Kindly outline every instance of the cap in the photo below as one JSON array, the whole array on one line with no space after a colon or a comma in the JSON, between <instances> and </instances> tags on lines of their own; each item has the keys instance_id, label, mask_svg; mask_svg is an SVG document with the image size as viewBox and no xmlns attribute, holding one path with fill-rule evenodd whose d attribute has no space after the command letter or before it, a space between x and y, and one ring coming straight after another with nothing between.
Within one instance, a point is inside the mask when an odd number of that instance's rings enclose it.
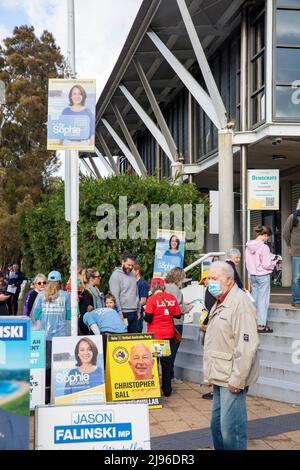
<instances>
[{"instance_id":1,"label":"cap","mask_svg":"<svg viewBox=\"0 0 300 470\"><path fill-rule=\"evenodd\" d=\"M208 271L204 271L201 275L199 282L199 284L203 284L202 283L208 276Z\"/></svg>"},{"instance_id":2,"label":"cap","mask_svg":"<svg viewBox=\"0 0 300 470\"><path fill-rule=\"evenodd\" d=\"M165 286L165 282L164 279L160 278L153 278L150 282L150 287L152 288L155 283L157 283L161 285L161 286Z\"/></svg>"},{"instance_id":3,"label":"cap","mask_svg":"<svg viewBox=\"0 0 300 470\"><path fill-rule=\"evenodd\" d=\"M58 271L51 271L48 275L48 281L60 281L62 280L61 275Z\"/></svg>"}]
</instances>

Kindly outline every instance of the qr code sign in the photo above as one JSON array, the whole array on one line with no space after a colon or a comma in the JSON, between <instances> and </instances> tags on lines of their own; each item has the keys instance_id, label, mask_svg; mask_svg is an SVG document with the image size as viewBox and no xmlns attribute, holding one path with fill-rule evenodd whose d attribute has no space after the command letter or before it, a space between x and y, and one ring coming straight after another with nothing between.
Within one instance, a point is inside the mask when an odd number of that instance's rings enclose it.
<instances>
[{"instance_id":1,"label":"qr code sign","mask_svg":"<svg viewBox=\"0 0 300 470\"><path fill-rule=\"evenodd\" d=\"M266 197L266 207L273 207L275 203L275 197Z\"/></svg>"}]
</instances>

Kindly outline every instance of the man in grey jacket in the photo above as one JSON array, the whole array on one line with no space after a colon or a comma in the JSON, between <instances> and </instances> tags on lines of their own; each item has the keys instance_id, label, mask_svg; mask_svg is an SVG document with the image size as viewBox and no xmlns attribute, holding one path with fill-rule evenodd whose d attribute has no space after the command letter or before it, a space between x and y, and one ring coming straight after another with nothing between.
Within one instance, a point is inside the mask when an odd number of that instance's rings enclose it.
<instances>
[{"instance_id":1,"label":"man in grey jacket","mask_svg":"<svg viewBox=\"0 0 300 470\"><path fill-rule=\"evenodd\" d=\"M212 264L208 273L208 290L216 299L216 303L210 311L204 346L204 377L208 383L213 384L213 403L211 423L211 428L214 446L215 450L243 450L247 448L247 421L246 396L249 386L257 381L259 370L257 352L259 344L257 329L255 308L245 293L235 284L233 269L229 264L220 261Z\"/></svg>"},{"instance_id":2,"label":"man in grey jacket","mask_svg":"<svg viewBox=\"0 0 300 470\"><path fill-rule=\"evenodd\" d=\"M117 267L113 272L110 278L109 283L110 292L115 296L120 315L128 321L128 333L134 333L138 332L138 321L140 314L140 308L137 284L135 274L132 272L135 264L135 258L132 254L126 253L122 256L121 267Z\"/></svg>"},{"instance_id":3,"label":"man in grey jacket","mask_svg":"<svg viewBox=\"0 0 300 470\"><path fill-rule=\"evenodd\" d=\"M288 217L283 229L283 237L287 245L290 249L292 258L292 306L296 306L300 307L300 225L299 221L300 217L300 200L299 198L297 205L296 211Z\"/></svg>"}]
</instances>

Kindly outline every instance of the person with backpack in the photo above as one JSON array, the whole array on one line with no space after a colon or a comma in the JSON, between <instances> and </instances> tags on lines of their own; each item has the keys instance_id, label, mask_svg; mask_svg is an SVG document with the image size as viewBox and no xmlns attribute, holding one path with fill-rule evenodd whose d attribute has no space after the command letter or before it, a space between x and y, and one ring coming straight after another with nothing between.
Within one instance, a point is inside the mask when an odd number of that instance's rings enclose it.
<instances>
[{"instance_id":1,"label":"person with backpack","mask_svg":"<svg viewBox=\"0 0 300 470\"><path fill-rule=\"evenodd\" d=\"M91 268L82 270L82 283L83 289L80 296L79 303L79 321L78 325L79 335L89 335L90 333L89 329L83 320L84 314L87 312L104 307L104 297L103 293L99 290L98 286L100 285L101 276L97 268Z\"/></svg>"},{"instance_id":2,"label":"person with backpack","mask_svg":"<svg viewBox=\"0 0 300 470\"><path fill-rule=\"evenodd\" d=\"M45 331L46 339L46 404L50 402L51 367L52 341L53 337L60 337L69 336L70 332L71 308L71 303L70 296L66 291L62 290L61 283L62 280L61 275L58 271L53 271L48 274L48 281L44 291L39 293L32 309L32 320L36 322L36 329Z\"/></svg>"},{"instance_id":3,"label":"person with backpack","mask_svg":"<svg viewBox=\"0 0 300 470\"><path fill-rule=\"evenodd\" d=\"M300 214L300 198L297 204L296 211L290 215L285 223L283 230L283 238L285 242L290 249L292 260L292 298L291 305L300 308L300 226L299 222Z\"/></svg>"}]
</instances>

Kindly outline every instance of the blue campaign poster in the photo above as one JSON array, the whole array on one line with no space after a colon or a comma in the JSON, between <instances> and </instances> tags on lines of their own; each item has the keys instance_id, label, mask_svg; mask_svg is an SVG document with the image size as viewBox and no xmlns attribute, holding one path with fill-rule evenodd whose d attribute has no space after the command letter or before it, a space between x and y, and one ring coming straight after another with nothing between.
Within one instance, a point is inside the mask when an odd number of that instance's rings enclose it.
<instances>
[{"instance_id":1,"label":"blue campaign poster","mask_svg":"<svg viewBox=\"0 0 300 470\"><path fill-rule=\"evenodd\" d=\"M155 256L153 277L160 277L165 278L168 272L172 269L176 267L183 268L184 263L185 245L185 232L172 231L168 230L158 230L158 235L157 235Z\"/></svg>"},{"instance_id":2,"label":"blue campaign poster","mask_svg":"<svg viewBox=\"0 0 300 470\"><path fill-rule=\"evenodd\" d=\"M32 410L38 405L43 405L45 402L45 346L46 342L45 337L45 331L31 331L31 338L30 375L30 409Z\"/></svg>"},{"instance_id":3,"label":"blue campaign poster","mask_svg":"<svg viewBox=\"0 0 300 470\"><path fill-rule=\"evenodd\" d=\"M94 151L95 143L95 118L96 96L96 80L58 79L49 79L48 104L48 123L47 146L48 150L81 150Z\"/></svg>"},{"instance_id":4,"label":"blue campaign poster","mask_svg":"<svg viewBox=\"0 0 300 470\"><path fill-rule=\"evenodd\" d=\"M0 317L0 450L28 450L29 446L29 415L30 411L29 407L30 393L30 319L17 317Z\"/></svg>"}]
</instances>

